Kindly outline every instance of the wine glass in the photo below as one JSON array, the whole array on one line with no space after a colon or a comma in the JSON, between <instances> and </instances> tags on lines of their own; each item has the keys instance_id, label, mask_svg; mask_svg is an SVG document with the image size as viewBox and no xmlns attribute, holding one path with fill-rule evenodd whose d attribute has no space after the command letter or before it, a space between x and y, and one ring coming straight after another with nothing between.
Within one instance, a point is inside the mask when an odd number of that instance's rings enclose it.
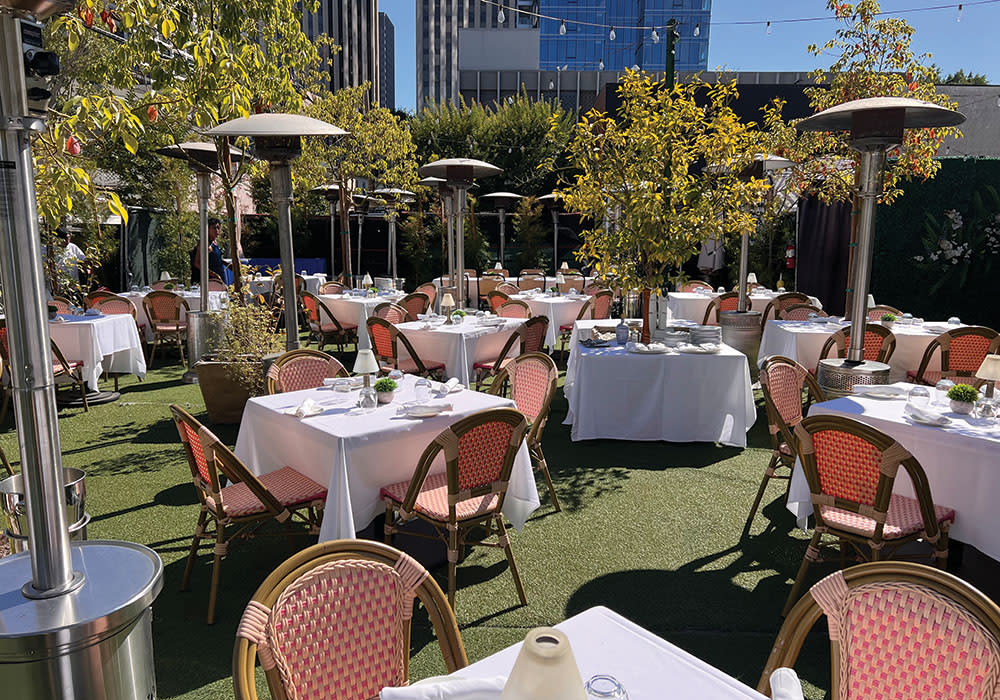
<instances>
[{"instance_id":1,"label":"wine glass","mask_svg":"<svg viewBox=\"0 0 1000 700\"><path fill-rule=\"evenodd\" d=\"M947 393L955 384L952 380L946 379L940 379L935 386L937 403L947 405L949 401L947 397Z\"/></svg>"},{"instance_id":2,"label":"wine glass","mask_svg":"<svg viewBox=\"0 0 1000 700\"><path fill-rule=\"evenodd\" d=\"M420 377L415 384L415 402L419 404L425 404L429 402L431 394L431 382L425 377Z\"/></svg>"},{"instance_id":3,"label":"wine glass","mask_svg":"<svg viewBox=\"0 0 1000 700\"><path fill-rule=\"evenodd\" d=\"M930 403L930 393L927 387L920 386L916 386L908 392L908 401L921 408L926 408Z\"/></svg>"},{"instance_id":4,"label":"wine glass","mask_svg":"<svg viewBox=\"0 0 1000 700\"><path fill-rule=\"evenodd\" d=\"M590 678L585 685L585 689L590 700L603 699L610 699L628 700L628 695L625 689L619 681L612 676L604 674L599 674Z\"/></svg>"}]
</instances>

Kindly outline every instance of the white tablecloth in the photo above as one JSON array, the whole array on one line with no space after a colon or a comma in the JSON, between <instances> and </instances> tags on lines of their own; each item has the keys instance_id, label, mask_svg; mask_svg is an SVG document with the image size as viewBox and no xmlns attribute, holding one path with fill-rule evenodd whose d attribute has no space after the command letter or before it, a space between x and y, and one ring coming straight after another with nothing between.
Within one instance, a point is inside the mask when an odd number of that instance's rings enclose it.
<instances>
[{"instance_id":1,"label":"white tablecloth","mask_svg":"<svg viewBox=\"0 0 1000 700\"><path fill-rule=\"evenodd\" d=\"M693 321L699 324L703 322L706 311L711 301L720 295L716 293L709 295L698 294L691 292L670 292L668 296L667 311L667 321L682 319ZM752 310L763 313L767 307L768 303L772 301L774 297L762 295L750 295ZM820 301L814 297L810 297L810 303L822 309Z\"/></svg>"},{"instance_id":2,"label":"white tablecloth","mask_svg":"<svg viewBox=\"0 0 1000 700\"><path fill-rule=\"evenodd\" d=\"M815 404L810 408L809 415L839 415L862 421L892 436L918 460L926 473L934 503L956 509L956 520L950 531L951 537L974 546L992 558L1000 560L1000 530L996 525L996 503L1000 488L1000 424L994 421L951 414L947 406L937 405L930 406L945 413L954 423L943 428L914 424L903 417L904 400L888 400L865 397L846 397ZM788 509L795 514L804 528L812 511L809 488L802 469L797 465L794 471L788 497ZM895 482L894 492L913 497L914 493L909 479L901 468ZM913 386L900 382L898 386Z\"/></svg>"},{"instance_id":3,"label":"white tablecloth","mask_svg":"<svg viewBox=\"0 0 1000 700\"><path fill-rule=\"evenodd\" d=\"M257 276L250 279L249 284L251 293L255 295L270 293L273 287L273 277L269 276ZM314 294L318 294L320 286L328 281L326 275L322 273L315 274L301 275L305 279L306 290Z\"/></svg>"},{"instance_id":4,"label":"white tablecloth","mask_svg":"<svg viewBox=\"0 0 1000 700\"><path fill-rule=\"evenodd\" d=\"M714 667L603 606L596 606L554 625L568 636L583 682L598 674L613 676L622 684L631 700L662 700L669 698L692 700L719 700L735 698L763 700L764 696ZM467 678L486 678L494 676L509 676L522 645L518 643L458 671L454 675Z\"/></svg>"},{"instance_id":5,"label":"white tablecloth","mask_svg":"<svg viewBox=\"0 0 1000 700\"><path fill-rule=\"evenodd\" d=\"M495 360L510 337L525 321L521 319L506 319L505 324L499 327L480 326L471 316L465 322L455 325L444 325L428 328L421 321L399 324L398 328L403 331L422 361L444 362L447 376L458 378L461 383L468 387L474 379L473 365L477 362L487 362ZM403 358L408 355L400 342L399 352ZM516 357L520 350L516 346L508 357Z\"/></svg>"},{"instance_id":6,"label":"white tablecloth","mask_svg":"<svg viewBox=\"0 0 1000 700\"><path fill-rule=\"evenodd\" d=\"M557 343L560 326L573 324L580 312L583 306L590 297L575 299L564 296L558 296L550 297L542 295L512 295L512 299L526 302L530 308L532 316L545 316L549 318L549 324L544 345L554 349Z\"/></svg>"},{"instance_id":7,"label":"white tablecloth","mask_svg":"<svg viewBox=\"0 0 1000 700\"><path fill-rule=\"evenodd\" d=\"M835 331L829 324L804 321L772 321L766 324L759 353L760 362L772 355L782 355L798 362L808 369L816 368L823 345ZM917 371L927 346L947 327L957 327L938 322L918 326L894 324L892 331L896 338L896 346L890 362L890 381L902 381L906 379L906 371ZM940 370L940 356L938 352L929 365L930 370ZM843 324L846 329L850 324Z\"/></svg>"},{"instance_id":8,"label":"white tablecloth","mask_svg":"<svg viewBox=\"0 0 1000 700\"><path fill-rule=\"evenodd\" d=\"M79 361L83 363L83 376L91 390L98 390L98 381L102 372L115 373L131 373L142 379L146 373L146 363L135 321L129 315L106 315L94 317L62 315L63 322L49 322L50 335L69 363Z\"/></svg>"},{"instance_id":9,"label":"white tablecloth","mask_svg":"<svg viewBox=\"0 0 1000 700\"><path fill-rule=\"evenodd\" d=\"M149 322L142 302L146 292L127 292L120 295L130 299L136 307L137 313L137 323L144 327L145 340L152 342L154 338L152 326ZM216 311L221 309L224 301L227 297L227 292L221 291L209 291L208 306L208 311ZM185 299L191 311L201 311L200 292L185 291L177 293ZM182 307L181 314L182 321L187 317Z\"/></svg>"},{"instance_id":10,"label":"white tablecloth","mask_svg":"<svg viewBox=\"0 0 1000 700\"><path fill-rule=\"evenodd\" d=\"M357 401L359 390L343 393L328 389L317 389L253 398L246 404L235 451L253 473L261 475L289 465L329 489L319 541L352 537L386 509L378 491L383 486L412 478L421 453L441 431L461 418L485 409L515 406L512 400L467 390L434 401L448 401L454 410L436 417L415 419L397 416L397 408L404 402L413 400L415 376L405 376L393 402L365 414L351 412ZM527 446L522 444L514 465L502 511L518 531L540 503ZM283 414L283 410L299 405L307 398L331 406L322 415L303 419ZM439 455L429 473L445 471L443 455Z\"/></svg>"},{"instance_id":11,"label":"white tablecloth","mask_svg":"<svg viewBox=\"0 0 1000 700\"><path fill-rule=\"evenodd\" d=\"M575 341L580 329L616 324L612 321L577 321L567 368L565 387L569 408L565 424L572 424L571 437L574 441L592 439L659 440L675 442L716 442L739 447L746 447L746 433L757 419L746 356L725 344L717 355L677 354L664 355L627 353L623 346L587 348Z\"/></svg>"},{"instance_id":12,"label":"white tablecloth","mask_svg":"<svg viewBox=\"0 0 1000 700\"><path fill-rule=\"evenodd\" d=\"M340 323L356 324L358 328L358 349L371 349L371 344L366 325L367 319L377 306L383 303L397 301L403 296L397 294L373 297L363 297L346 294L336 294L332 295L319 295L320 299L324 301Z\"/></svg>"}]
</instances>

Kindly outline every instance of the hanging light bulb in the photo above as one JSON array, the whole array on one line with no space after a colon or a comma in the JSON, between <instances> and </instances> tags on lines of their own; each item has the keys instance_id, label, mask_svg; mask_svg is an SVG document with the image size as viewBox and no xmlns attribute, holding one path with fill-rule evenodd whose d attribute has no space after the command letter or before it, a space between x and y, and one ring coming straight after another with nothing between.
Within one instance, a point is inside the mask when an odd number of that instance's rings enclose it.
<instances>
[{"instance_id":1,"label":"hanging light bulb","mask_svg":"<svg viewBox=\"0 0 1000 700\"><path fill-rule=\"evenodd\" d=\"M633 64L632 69L632 71L637 72L640 70L638 64Z\"/></svg>"},{"instance_id":2,"label":"hanging light bulb","mask_svg":"<svg viewBox=\"0 0 1000 700\"><path fill-rule=\"evenodd\" d=\"M694 29L693 32L693 36L696 37L700 36L700 24L696 24Z\"/></svg>"},{"instance_id":3,"label":"hanging light bulb","mask_svg":"<svg viewBox=\"0 0 1000 700\"><path fill-rule=\"evenodd\" d=\"M613 41L615 40L617 35L616 36L615 28L612 26L609 33L609 41Z\"/></svg>"},{"instance_id":4,"label":"hanging light bulb","mask_svg":"<svg viewBox=\"0 0 1000 700\"><path fill-rule=\"evenodd\" d=\"M548 84L548 89L550 90L554 89L555 86L553 81L550 80Z\"/></svg>"},{"instance_id":5,"label":"hanging light bulb","mask_svg":"<svg viewBox=\"0 0 1000 700\"><path fill-rule=\"evenodd\" d=\"M957 11L956 22L961 22L963 14L963 6L964 5L960 4L957 7Z\"/></svg>"},{"instance_id":6,"label":"hanging light bulb","mask_svg":"<svg viewBox=\"0 0 1000 700\"><path fill-rule=\"evenodd\" d=\"M605 65L603 61L603 59L600 59L598 65L598 69L599 71L603 71L605 67ZM998 106L1000 106L1000 97L998 97Z\"/></svg>"},{"instance_id":7,"label":"hanging light bulb","mask_svg":"<svg viewBox=\"0 0 1000 700\"><path fill-rule=\"evenodd\" d=\"M767 36L772 34L772 29L771 22L767 20L766 27L766 32Z\"/></svg>"},{"instance_id":8,"label":"hanging light bulb","mask_svg":"<svg viewBox=\"0 0 1000 700\"><path fill-rule=\"evenodd\" d=\"M502 25L505 23L506 17L504 10L504 6L502 4L498 10L497 17L497 24Z\"/></svg>"},{"instance_id":9,"label":"hanging light bulb","mask_svg":"<svg viewBox=\"0 0 1000 700\"><path fill-rule=\"evenodd\" d=\"M654 44L658 44L660 40L659 34L657 32L655 28L653 28L651 32L650 38Z\"/></svg>"},{"instance_id":10,"label":"hanging light bulb","mask_svg":"<svg viewBox=\"0 0 1000 700\"><path fill-rule=\"evenodd\" d=\"M567 33L567 29L566 25L565 20L561 20L559 29L559 33L560 35L564 35Z\"/></svg>"}]
</instances>

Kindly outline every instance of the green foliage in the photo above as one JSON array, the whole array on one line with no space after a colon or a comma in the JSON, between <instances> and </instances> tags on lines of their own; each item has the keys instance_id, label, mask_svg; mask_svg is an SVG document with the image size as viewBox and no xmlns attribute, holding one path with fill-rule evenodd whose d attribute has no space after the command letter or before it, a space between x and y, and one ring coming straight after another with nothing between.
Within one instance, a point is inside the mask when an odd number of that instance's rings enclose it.
<instances>
[{"instance_id":1,"label":"green foliage","mask_svg":"<svg viewBox=\"0 0 1000 700\"><path fill-rule=\"evenodd\" d=\"M527 196L519 200L513 227L514 239L511 243L517 248L514 257L515 264L512 269L547 269L552 261L546 250L550 229L542 221L542 206L534 196ZM508 258L512 255L507 251Z\"/></svg>"},{"instance_id":2,"label":"green foliage","mask_svg":"<svg viewBox=\"0 0 1000 700\"><path fill-rule=\"evenodd\" d=\"M397 225L400 245L399 265L401 274L407 279L419 284L434 277L441 268L441 258L440 245L436 244L441 237L442 228L440 219L436 216L425 212L423 195L419 195L413 211L409 215L402 217Z\"/></svg>"},{"instance_id":3,"label":"green foliage","mask_svg":"<svg viewBox=\"0 0 1000 700\"><path fill-rule=\"evenodd\" d=\"M962 68L956 72L951 73L943 80L944 84L953 85L988 85L989 83L986 74L976 73L970 70L967 74Z\"/></svg>"},{"instance_id":4,"label":"green foliage","mask_svg":"<svg viewBox=\"0 0 1000 700\"><path fill-rule=\"evenodd\" d=\"M956 384L948 390L947 397L953 401L967 403L975 403L979 398L979 392L973 387L967 384Z\"/></svg>"},{"instance_id":5,"label":"green foliage","mask_svg":"<svg viewBox=\"0 0 1000 700\"><path fill-rule=\"evenodd\" d=\"M264 356L279 352L283 349L281 337L274 334L274 317L267 307L256 304L232 304L225 311L213 312L223 316L222 326L224 330L225 345L217 355L217 360L229 363L228 372L231 379L246 388L252 397L263 394L265 389L265 380L262 363ZM231 287L230 296L234 293Z\"/></svg>"},{"instance_id":6,"label":"green foliage","mask_svg":"<svg viewBox=\"0 0 1000 700\"><path fill-rule=\"evenodd\" d=\"M200 236L200 218L196 212L183 211L178 214L169 214L162 219L158 231L161 243L158 253L158 263L161 270L166 271L174 278L185 284L190 284L192 272L190 262L190 253L198 244Z\"/></svg>"},{"instance_id":7,"label":"green foliage","mask_svg":"<svg viewBox=\"0 0 1000 700\"><path fill-rule=\"evenodd\" d=\"M463 318L466 317L467 313L462 309L456 309L450 314L454 317L459 317Z\"/></svg>"},{"instance_id":8,"label":"green foliage","mask_svg":"<svg viewBox=\"0 0 1000 700\"><path fill-rule=\"evenodd\" d=\"M785 244L795 241L796 216L794 212L786 212L770 216L762 217L758 228L751 235L748 262L748 271L756 273L759 283L770 289L776 289L779 277L794 272L785 269ZM726 266L730 282L735 285L739 278L740 238L732 238L725 242L726 258ZM787 277L782 277L787 284L792 280Z\"/></svg>"},{"instance_id":9,"label":"green foliage","mask_svg":"<svg viewBox=\"0 0 1000 700\"><path fill-rule=\"evenodd\" d=\"M464 230L464 267L468 269L483 270L490 266L491 259L488 240L480 231L477 218L474 214L474 201L471 197L466 215Z\"/></svg>"},{"instance_id":10,"label":"green foliage","mask_svg":"<svg viewBox=\"0 0 1000 700\"><path fill-rule=\"evenodd\" d=\"M880 320L884 322L895 322L897 319L895 315L890 313L887 313L882 315Z\"/></svg>"},{"instance_id":11,"label":"green foliage","mask_svg":"<svg viewBox=\"0 0 1000 700\"><path fill-rule=\"evenodd\" d=\"M398 388L398 384L393 380L388 377L384 377L377 380L374 384L374 390L379 393L386 393L395 391Z\"/></svg>"}]
</instances>

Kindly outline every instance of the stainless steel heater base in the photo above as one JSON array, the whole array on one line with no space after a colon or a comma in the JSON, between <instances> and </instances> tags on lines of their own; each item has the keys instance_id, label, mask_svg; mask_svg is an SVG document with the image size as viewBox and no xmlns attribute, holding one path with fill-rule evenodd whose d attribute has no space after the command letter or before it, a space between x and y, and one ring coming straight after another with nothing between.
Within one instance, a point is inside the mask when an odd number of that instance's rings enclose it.
<instances>
[{"instance_id":1,"label":"stainless steel heater base","mask_svg":"<svg viewBox=\"0 0 1000 700\"><path fill-rule=\"evenodd\" d=\"M741 352L747 356L752 383L757 381L759 372L758 363L758 357L761 338L761 312L751 311L742 312L734 311L727 311L720 314L720 322L723 343Z\"/></svg>"},{"instance_id":2,"label":"stainless steel heater base","mask_svg":"<svg viewBox=\"0 0 1000 700\"><path fill-rule=\"evenodd\" d=\"M887 364L871 361L866 361L859 363L849 361L845 359L826 359L820 361L817 373L818 382L826 397L830 398L848 396L853 394L853 387L859 385L882 385L890 383L889 376L890 368Z\"/></svg>"}]
</instances>

